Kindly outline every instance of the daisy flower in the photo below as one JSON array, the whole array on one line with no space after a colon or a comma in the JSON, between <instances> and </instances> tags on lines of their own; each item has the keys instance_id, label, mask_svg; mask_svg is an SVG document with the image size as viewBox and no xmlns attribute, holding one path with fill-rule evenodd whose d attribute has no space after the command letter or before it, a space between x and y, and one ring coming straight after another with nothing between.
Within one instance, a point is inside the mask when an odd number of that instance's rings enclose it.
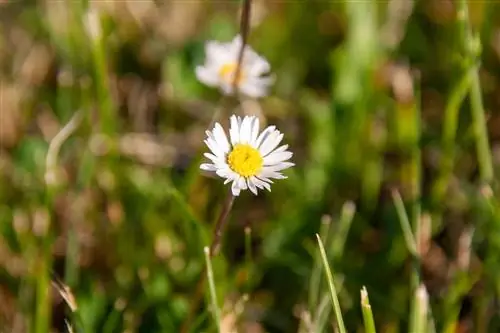
<instances>
[{"instance_id":1,"label":"daisy flower","mask_svg":"<svg viewBox=\"0 0 500 333\"><path fill-rule=\"evenodd\" d=\"M226 179L224 184L232 182L231 190L234 196L238 196L241 190L248 189L257 196L257 189L264 189L270 190L271 179L283 179L288 178L279 172L295 164L287 161L293 156L292 152L287 151L288 145L278 146L283 138L283 134L273 126L269 126L259 134L259 121L257 117L253 116L238 117L233 115L230 119L229 140L220 124L216 123L212 131L206 131L207 138L204 142L212 152L203 154L213 163L205 163L200 166L202 170L215 172L219 176Z\"/></svg>"},{"instance_id":2,"label":"daisy flower","mask_svg":"<svg viewBox=\"0 0 500 333\"><path fill-rule=\"evenodd\" d=\"M210 41L205 44L205 54L206 58L203 66L197 66L195 71L198 80L210 87L218 87L224 94L228 95L233 94L235 77L237 70L239 53L242 46L242 38L238 34L230 43L222 43L215 41ZM256 98L266 96L270 86L274 81L274 77L263 75L270 71L270 65L264 58L260 56L247 45L246 45L243 52L243 57L236 81L236 85L239 91L248 96Z\"/></svg>"}]
</instances>

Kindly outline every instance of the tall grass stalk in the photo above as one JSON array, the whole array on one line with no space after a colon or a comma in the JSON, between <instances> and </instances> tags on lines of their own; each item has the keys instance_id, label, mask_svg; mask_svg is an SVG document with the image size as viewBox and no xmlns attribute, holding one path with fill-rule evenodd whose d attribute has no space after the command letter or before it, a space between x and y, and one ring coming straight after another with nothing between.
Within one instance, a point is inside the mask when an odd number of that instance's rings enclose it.
<instances>
[{"instance_id":1,"label":"tall grass stalk","mask_svg":"<svg viewBox=\"0 0 500 333\"><path fill-rule=\"evenodd\" d=\"M341 214L338 227L333 236L331 243L330 252L333 259L338 259L342 256L344 249L348 233L350 229L354 216L356 212L356 207L354 203L350 201L344 203L342 207Z\"/></svg>"},{"instance_id":2,"label":"tall grass stalk","mask_svg":"<svg viewBox=\"0 0 500 333\"><path fill-rule=\"evenodd\" d=\"M324 284L322 280L321 263L321 254L317 251L315 251L313 266L309 282L309 294L308 296L309 312L312 318L314 330L319 331L323 330L330 311L330 307L327 307L328 303L328 297L321 297L323 293L321 292ZM324 215L321 220L321 222L319 234L323 242L328 242L332 222L331 215Z\"/></svg>"},{"instance_id":3,"label":"tall grass stalk","mask_svg":"<svg viewBox=\"0 0 500 333\"><path fill-rule=\"evenodd\" d=\"M396 190L392 190L392 196L393 200L398 216L401 226L406 244L408 250L412 256L418 256L416 243L415 238L413 234L409 218L407 213L402 199L400 193Z\"/></svg>"},{"instance_id":4,"label":"tall grass stalk","mask_svg":"<svg viewBox=\"0 0 500 333\"><path fill-rule=\"evenodd\" d=\"M40 260L37 263L36 288L36 301L35 324L35 333L46 333L50 331L51 305L51 300L50 293L51 289L50 280L50 268L52 264L52 260L50 251L50 247L48 243L48 239L47 238L42 241L44 242Z\"/></svg>"},{"instance_id":5,"label":"tall grass stalk","mask_svg":"<svg viewBox=\"0 0 500 333\"><path fill-rule=\"evenodd\" d=\"M410 328L410 332L419 333L428 333L428 321L427 317L428 311L428 297L427 290L423 284L419 286L415 292L415 306L413 310L412 318L414 318L412 325Z\"/></svg>"},{"instance_id":6,"label":"tall grass stalk","mask_svg":"<svg viewBox=\"0 0 500 333\"><path fill-rule=\"evenodd\" d=\"M317 233L316 236L319 248L326 277L329 286L332 303L333 310L335 314L336 318L337 326L340 333L347 333L344 323L341 311L340 304L338 299L333 276L328 263L328 258L322 242L320 237Z\"/></svg>"},{"instance_id":7,"label":"tall grass stalk","mask_svg":"<svg viewBox=\"0 0 500 333\"><path fill-rule=\"evenodd\" d=\"M444 116L442 140L442 147L443 156L440 165L439 177L435 184L433 191L433 199L435 203L440 203L445 194L450 176L453 170L455 154L455 149L454 145L457 131L460 107L464 100L470 88L471 80L473 73L476 69L469 69L463 76L452 90L444 111Z\"/></svg>"},{"instance_id":8,"label":"tall grass stalk","mask_svg":"<svg viewBox=\"0 0 500 333\"><path fill-rule=\"evenodd\" d=\"M114 107L110 93L110 85L108 71L108 67L106 55L106 50L103 35L100 14L96 11L88 11L84 17L84 24L91 43L92 61L93 61L96 89L99 106L100 116L100 129L102 133L110 136L114 135L116 129L116 122L117 118L115 112Z\"/></svg>"},{"instance_id":9,"label":"tall grass stalk","mask_svg":"<svg viewBox=\"0 0 500 333\"><path fill-rule=\"evenodd\" d=\"M367 333L376 333L375 325L372 311L371 306L369 302L368 293L365 286L361 290L361 304L364 323L365 331Z\"/></svg>"},{"instance_id":10,"label":"tall grass stalk","mask_svg":"<svg viewBox=\"0 0 500 333\"><path fill-rule=\"evenodd\" d=\"M322 281L321 262L321 254L317 251L314 257L313 266L311 273L309 284L309 310L312 314L316 311L318 306ZM319 234L323 242L327 242L332 220L330 215L324 215L321 220L321 222Z\"/></svg>"},{"instance_id":11,"label":"tall grass stalk","mask_svg":"<svg viewBox=\"0 0 500 333\"><path fill-rule=\"evenodd\" d=\"M216 324L217 330L220 333L221 315L220 310L218 306L216 290L214 277L211 259L211 252L209 248L205 246L204 250L206 266L207 277L209 285L209 291L211 303L212 311L213 318Z\"/></svg>"},{"instance_id":12,"label":"tall grass stalk","mask_svg":"<svg viewBox=\"0 0 500 333\"><path fill-rule=\"evenodd\" d=\"M479 68L475 67L471 77L470 96L470 103L472 115L473 127L476 143L476 149L479 167L480 178L484 182L490 182L494 175L488 136L488 131L485 118L485 112L482 99L481 88L479 76ZM470 23L468 5L466 0L459 0L457 3L457 14L458 26L463 39L464 47L467 62L473 63L477 62L481 47L480 36L473 34Z\"/></svg>"}]
</instances>

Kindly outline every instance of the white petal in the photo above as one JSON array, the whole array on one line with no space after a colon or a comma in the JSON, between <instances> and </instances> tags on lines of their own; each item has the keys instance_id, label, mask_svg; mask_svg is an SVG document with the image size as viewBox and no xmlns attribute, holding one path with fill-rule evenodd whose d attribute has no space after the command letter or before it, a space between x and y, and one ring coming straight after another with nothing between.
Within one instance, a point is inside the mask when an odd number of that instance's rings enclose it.
<instances>
[{"instance_id":1,"label":"white petal","mask_svg":"<svg viewBox=\"0 0 500 333\"><path fill-rule=\"evenodd\" d=\"M265 166L275 165L276 164L285 161L289 159L293 156L293 153L288 151L282 152L277 152L275 151L264 157L263 161Z\"/></svg>"},{"instance_id":2,"label":"white petal","mask_svg":"<svg viewBox=\"0 0 500 333\"><path fill-rule=\"evenodd\" d=\"M260 153L264 157L276 148L279 144L283 138L283 134L282 134L278 131L276 130L268 136L267 137L262 143L262 144L259 149Z\"/></svg>"},{"instance_id":3,"label":"white petal","mask_svg":"<svg viewBox=\"0 0 500 333\"><path fill-rule=\"evenodd\" d=\"M244 94L250 97L257 98L263 97L268 95L270 87L274 82L274 77L258 77L250 76L240 84L240 91ZM253 74L248 74L251 75Z\"/></svg>"},{"instance_id":4,"label":"white petal","mask_svg":"<svg viewBox=\"0 0 500 333\"><path fill-rule=\"evenodd\" d=\"M267 178L282 179L286 179L287 177L278 172L264 168L263 169L257 176L262 179Z\"/></svg>"},{"instance_id":5,"label":"white petal","mask_svg":"<svg viewBox=\"0 0 500 333\"><path fill-rule=\"evenodd\" d=\"M229 52L234 55L236 62L239 53L242 46L243 42L242 38L240 34L237 34L231 42L228 49Z\"/></svg>"},{"instance_id":6,"label":"white petal","mask_svg":"<svg viewBox=\"0 0 500 333\"><path fill-rule=\"evenodd\" d=\"M244 177L239 177L238 181L238 185L240 189L245 190L247 189L247 185L246 181Z\"/></svg>"},{"instance_id":7,"label":"white petal","mask_svg":"<svg viewBox=\"0 0 500 333\"><path fill-rule=\"evenodd\" d=\"M270 166L264 166L262 170L263 171L280 171L291 167L295 165L294 163L290 162L280 162L280 163Z\"/></svg>"},{"instance_id":8,"label":"white petal","mask_svg":"<svg viewBox=\"0 0 500 333\"><path fill-rule=\"evenodd\" d=\"M262 189L263 188L264 188L270 192L271 192L271 188L269 184L262 179L256 177L252 177L252 180L256 186Z\"/></svg>"},{"instance_id":9,"label":"white petal","mask_svg":"<svg viewBox=\"0 0 500 333\"><path fill-rule=\"evenodd\" d=\"M259 133L259 121L258 117L253 117L251 127L251 134L250 143L253 147L257 148L256 143Z\"/></svg>"},{"instance_id":10,"label":"white petal","mask_svg":"<svg viewBox=\"0 0 500 333\"><path fill-rule=\"evenodd\" d=\"M200 165L200 169L207 171L216 171L218 169L215 164L204 163Z\"/></svg>"},{"instance_id":11,"label":"white petal","mask_svg":"<svg viewBox=\"0 0 500 333\"><path fill-rule=\"evenodd\" d=\"M233 196L239 196L240 192L240 187L239 189L237 180L234 180L232 184L231 189Z\"/></svg>"},{"instance_id":12,"label":"white petal","mask_svg":"<svg viewBox=\"0 0 500 333\"><path fill-rule=\"evenodd\" d=\"M209 153L204 153L204 156L209 159L215 162L219 161L219 157L216 156L216 155Z\"/></svg>"},{"instance_id":13,"label":"white petal","mask_svg":"<svg viewBox=\"0 0 500 333\"><path fill-rule=\"evenodd\" d=\"M240 142L243 143L248 143L250 142L251 132L251 125L252 117L246 116L243 119L240 129Z\"/></svg>"},{"instance_id":14,"label":"white petal","mask_svg":"<svg viewBox=\"0 0 500 333\"><path fill-rule=\"evenodd\" d=\"M215 140L218 145L224 152L224 153L228 153L230 149L230 146L226 135L222 127L219 123L216 123L212 132L214 136Z\"/></svg>"},{"instance_id":15,"label":"white petal","mask_svg":"<svg viewBox=\"0 0 500 333\"><path fill-rule=\"evenodd\" d=\"M230 131L229 129L231 143L233 146L240 142L240 131L237 117L234 114L230 119Z\"/></svg>"},{"instance_id":16,"label":"white petal","mask_svg":"<svg viewBox=\"0 0 500 333\"><path fill-rule=\"evenodd\" d=\"M255 147L258 148L259 148L264 139L265 139L274 131L276 127L272 125L273 126L269 126L262 131L258 137L255 143Z\"/></svg>"},{"instance_id":17,"label":"white petal","mask_svg":"<svg viewBox=\"0 0 500 333\"><path fill-rule=\"evenodd\" d=\"M264 86L253 84L248 81L245 81L244 83L240 85L239 89L241 93L249 97L254 98L259 98L264 97L268 95L268 90L266 86Z\"/></svg>"},{"instance_id":18,"label":"white petal","mask_svg":"<svg viewBox=\"0 0 500 333\"><path fill-rule=\"evenodd\" d=\"M227 46L217 41L208 41L205 45L205 52L206 62L209 62L220 63L227 58L228 53L228 49Z\"/></svg>"},{"instance_id":19,"label":"white petal","mask_svg":"<svg viewBox=\"0 0 500 333\"><path fill-rule=\"evenodd\" d=\"M275 149L272 153L272 154L285 151L288 149L288 145L286 144L284 145L283 145Z\"/></svg>"},{"instance_id":20,"label":"white petal","mask_svg":"<svg viewBox=\"0 0 500 333\"><path fill-rule=\"evenodd\" d=\"M251 192L255 195L257 195L257 190L256 186L252 180L252 178L248 178L247 181L248 188L249 188Z\"/></svg>"},{"instance_id":21,"label":"white petal","mask_svg":"<svg viewBox=\"0 0 500 333\"><path fill-rule=\"evenodd\" d=\"M199 81L209 86L214 87L218 85L219 83L219 77L217 73L211 66L209 67L197 66L195 70L196 77L197 77Z\"/></svg>"},{"instance_id":22,"label":"white petal","mask_svg":"<svg viewBox=\"0 0 500 333\"><path fill-rule=\"evenodd\" d=\"M223 178L226 178L225 182L224 180L224 185L225 185L230 182L237 178L240 175L238 175L228 168L222 172L220 173L224 175Z\"/></svg>"},{"instance_id":23,"label":"white petal","mask_svg":"<svg viewBox=\"0 0 500 333\"><path fill-rule=\"evenodd\" d=\"M219 147L213 139L209 137L205 140L204 141L207 146L212 152L212 153L218 157L219 157L223 158L225 155L224 151Z\"/></svg>"},{"instance_id":24,"label":"white petal","mask_svg":"<svg viewBox=\"0 0 500 333\"><path fill-rule=\"evenodd\" d=\"M259 76L261 75L269 72L271 68L269 63L262 57L257 55L253 60L253 62L249 65L249 69L250 75L254 76Z\"/></svg>"}]
</instances>

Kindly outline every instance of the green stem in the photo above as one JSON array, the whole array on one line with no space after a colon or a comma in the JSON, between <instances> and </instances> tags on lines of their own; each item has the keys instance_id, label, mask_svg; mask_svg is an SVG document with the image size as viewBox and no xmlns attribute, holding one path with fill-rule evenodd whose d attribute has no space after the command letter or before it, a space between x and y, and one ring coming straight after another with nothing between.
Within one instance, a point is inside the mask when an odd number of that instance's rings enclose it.
<instances>
[{"instance_id":1,"label":"green stem","mask_svg":"<svg viewBox=\"0 0 500 333\"><path fill-rule=\"evenodd\" d=\"M116 117L113 104L110 93L110 86L108 76L105 45L100 25L100 18L97 13L91 13L96 15L95 20L91 20L91 23L87 22L87 25L99 25L97 26L87 27L87 32L92 43L91 47L92 57L95 73L95 81L100 111L100 129L102 133L112 136L116 130Z\"/></svg>"},{"instance_id":2,"label":"green stem","mask_svg":"<svg viewBox=\"0 0 500 333\"><path fill-rule=\"evenodd\" d=\"M43 244L44 247L41 259L39 263L38 270L36 288L36 298L35 329L35 333L46 333L50 331L51 304L50 289L50 273L51 259L47 244ZM46 242L45 238L43 242Z\"/></svg>"},{"instance_id":3,"label":"green stem","mask_svg":"<svg viewBox=\"0 0 500 333\"><path fill-rule=\"evenodd\" d=\"M415 306L413 312L413 324L409 332L420 333L425 333L429 331L427 330L428 324L427 316L428 310L428 295L424 285L421 285L416 289L414 298L415 300Z\"/></svg>"},{"instance_id":4,"label":"green stem","mask_svg":"<svg viewBox=\"0 0 500 333\"><path fill-rule=\"evenodd\" d=\"M332 302L333 309L336 318L338 329L340 333L345 333L347 332L344 324L342 315L339 301L338 299L333 276L329 266L328 261L327 255L320 237L317 233L316 236L319 247L325 273L329 287L330 291L330 295Z\"/></svg>"},{"instance_id":5,"label":"green stem","mask_svg":"<svg viewBox=\"0 0 500 333\"><path fill-rule=\"evenodd\" d=\"M443 155L440 167L439 176L433 188L433 202L440 203L444 197L448 186L449 180L453 170L455 155L455 151L454 146L456 137L460 107L462 104L470 88L472 75L476 69L470 68L463 76L453 89L446 105L444 118L442 140L442 151Z\"/></svg>"},{"instance_id":6,"label":"green stem","mask_svg":"<svg viewBox=\"0 0 500 333\"><path fill-rule=\"evenodd\" d=\"M492 180L494 175L488 136L484 106L483 105L478 67L476 68L471 76L470 99L473 126L476 142L476 148L481 181L488 183ZM466 55L466 59L471 63L475 63L479 55L481 44L478 36L473 35L469 19L468 5L466 0L459 0L457 4L457 13L459 28L463 39Z\"/></svg>"},{"instance_id":7,"label":"green stem","mask_svg":"<svg viewBox=\"0 0 500 333\"><path fill-rule=\"evenodd\" d=\"M476 146L478 157L479 167L481 180L485 182L490 182L493 178L493 167L491 157L491 153L489 144L488 133L485 117L485 113L482 100L478 71L476 70L472 77L471 88L471 105L474 131L476 136Z\"/></svg>"},{"instance_id":8,"label":"green stem","mask_svg":"<svg viewBox=\"0 0 500 333\"><path fill-rule=\"evenodd\" d=\"M220 328L221 318L220 310L218 306L216 290L214 277L211 259L211 252L209 248L205 247L204 249L206 265L207 276L209 284L210 297L212 304L212 313L214 317L215 323L216 321L217 331L220 332Z\"/></svg>"}]
</instances>

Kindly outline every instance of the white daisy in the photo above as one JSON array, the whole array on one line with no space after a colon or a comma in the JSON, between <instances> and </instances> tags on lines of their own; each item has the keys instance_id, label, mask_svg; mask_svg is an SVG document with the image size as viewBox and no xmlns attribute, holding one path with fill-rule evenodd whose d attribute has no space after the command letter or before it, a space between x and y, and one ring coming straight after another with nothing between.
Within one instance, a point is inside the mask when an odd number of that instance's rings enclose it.
<instances>
[{"instance_id":1,"label":"white daisy","mask_svg":"<svg viewBox=\"0 0 500 333\"><path fill-rule=\"evenodd\" d=\"M242 38L238 34L230 43L222 43L215 41L210 41L205 44L205 65L196 67L196 75L199 81L211 87L218 87L224 94L228 95L233 94L234 82L237 68L239 53L242 46ZM267 95L270 85L275 81L273 76L263 76L270 71L270 66L268 62L246 45L244 51L242 61L236 82L236 85L239 91L248 96L256 98Z\"/></svg>"},{"instance_id":2,"label":"white daisy","mask_svg":"<svg viewBox=\"0 0 500 333\"><path fill-rule=\"evenodd\" d=\"M232 181L232 195L238 196L241 190L248 189L257 196L257 188L270 190L271 179L283 179L288 178L279 172L295 164L287 161L293 156L292 152L287 151L288 145L278 146L283 138L283 134L278 131L275 126L269 126L259 134L259 119L254 116L238 117L233 115L230 119L229 141L220 123L216 123L212 131L206 131L207 138L204 142L212 152L203 154L213 162L201 164L200 169L208 171L213 171L219 176L226 179L224 185Z\"/></svg>"}]
</instances>

